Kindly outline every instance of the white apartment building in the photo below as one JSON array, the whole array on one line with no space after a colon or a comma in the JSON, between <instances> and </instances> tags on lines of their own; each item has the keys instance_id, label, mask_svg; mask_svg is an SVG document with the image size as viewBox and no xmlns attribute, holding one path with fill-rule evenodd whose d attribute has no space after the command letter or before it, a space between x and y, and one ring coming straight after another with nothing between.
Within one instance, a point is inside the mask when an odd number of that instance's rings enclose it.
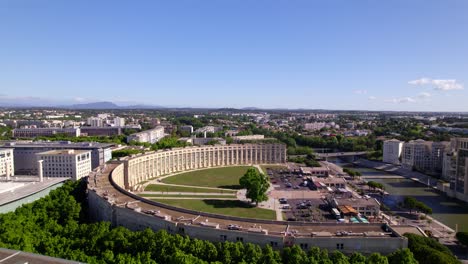
<instances>
[{"instance_id":1,"label":"white apartment building","mask_svg":"<svg viewBox=\"0 0 468 264\"><path fill-rule=\"evenodd\" d=\"M74 180L77 180L87 176L92 171L91 164L91 151L83 150L78 150L68 149L66 150L54 150L38 153L36 155L38 161L41 160L43 161L43 177L69 177Z\"/></svg>"},{"instance_id":2,"label":"white apartment building","mask_svg":"<svg viewBox=\"0 0 468 264\"><path fill-rule=\"evenodd\" d=\"M122 127L125 126L125 118L119 117L115 117L114 120L114 126Z\"/></svg>"},{"instance_id":3,"label":"white apartment building","mask_svg":"<svg viewBox=\"0 0 468 264\"><path fill-rule=\"evenodd\" d=\"M390 140L388 140L384 141L383 148L383 162L393 164L400 164L400 158L402 153L403 143L404 142L394 139Z\"/></svg>"},{"instance_id":4,"label":"white apartment building","mask_svg":"<svg viewBox=\"0 0 468 264\"><path fill-rule=\"evenodd\" d=\"M0 176L13 176L14 174L14 166L13 149L0 148Z\"/></svg>"},{"instance_id":5,"label":"white apartment building","mask_svg":"<svg viewBox=\"0 0 468 264\"><path fill-rule=\"evenodd\" d=\"M135 141L138 142L155 143L157 142L165 136L164 131L164 127L162 126L156 126L158 127L148 130L147 130L137 133L132 134L127 137L127 142Z\"/></svg>"},{"instance_id":6,"label":"white apartment building","mask_svg":"<svg viewBox=\"0 0 468 264\"><path fill-rule=\"evenodd\" d=\"M444 154L449 148L450 142L439 142L425 141L420 139L407 142L403 144L402 157L402 163L403 167L410 169L415 169L426 173L433 174L440 174L442 171L442 167Z\"/></svg>"},{"instance_id":7,"label":"white apartment building","mask_svg":"<svg viewBox=\"0 0 468 264\"><path fill-rule=\"evenodd\" d=\"M91 117L87 119L87 125L91 126L92 127L102 127L104 123L102 118L96 117Z\"/></svg>"}]
</instances>

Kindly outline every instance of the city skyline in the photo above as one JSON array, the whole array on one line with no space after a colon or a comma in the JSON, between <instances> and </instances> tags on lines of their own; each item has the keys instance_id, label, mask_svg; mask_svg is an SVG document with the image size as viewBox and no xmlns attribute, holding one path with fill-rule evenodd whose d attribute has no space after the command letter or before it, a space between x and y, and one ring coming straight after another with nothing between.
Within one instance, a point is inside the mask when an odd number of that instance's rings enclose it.
<instances>
[{"instance_id":1,"label":"city skyline","mask_svg":"<svg viewBox=\"0 0 468 264\"><path fill-rule=\"evenodd\" d=\"M433 1L400 1L389 3L349 3L342 1L319 3L300 1L294 3L276 2L239 3L235 2L194 2L162 3L144 2L137 5L109 2L84 2L64 4L58 1L43 3L28 1L18 2L0 2L0 33L3 37L0 43L0 106L11 104L30 106L64 105L104 101L111 101L120 105L134 105L141 104L173 107L242 108L246 107L300 109L423 111L468 111L466 104L468 38L464 32L468 19L464 14L468 3L460 1L441 2Z\"/></svg>"}]
</instances>

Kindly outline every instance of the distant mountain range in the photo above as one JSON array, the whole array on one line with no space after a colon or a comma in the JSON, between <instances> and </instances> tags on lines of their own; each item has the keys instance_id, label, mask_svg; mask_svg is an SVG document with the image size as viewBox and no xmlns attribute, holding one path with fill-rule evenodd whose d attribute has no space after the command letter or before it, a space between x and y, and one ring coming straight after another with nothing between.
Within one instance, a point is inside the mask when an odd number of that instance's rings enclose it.
<instances>
[{"instance_id":1,"label":"distant mountain range","mask_svg":"<svg viewBox=\"0 0 468 264\"><path fill-rule=\"evenodd\" d=\"M36 107L43 107L71 109L89 110L98 109L103 109L101 110L108 109L161 109L166 108L162 106L148 105L138 104L140 105L133 105L121 106L114 103L105 101L88 103L76 104L64 105L66 104L57 104L50 102L4 102L0 101L0 107L17 107L21 108Z\"/></svg>"}]
</instances>

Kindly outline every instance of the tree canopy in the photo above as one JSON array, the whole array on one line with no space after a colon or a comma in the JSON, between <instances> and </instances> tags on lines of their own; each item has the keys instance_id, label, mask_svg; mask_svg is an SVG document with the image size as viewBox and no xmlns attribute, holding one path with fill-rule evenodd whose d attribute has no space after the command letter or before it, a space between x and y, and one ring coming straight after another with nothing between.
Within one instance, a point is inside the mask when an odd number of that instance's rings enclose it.
<instances>
[{"instance_id":1,"label":"tree canopy","mask_svg":"<svg viewBox=\"0 0 468 264\"><path fill-rule=\"evenodd\" d=\"M259 173L257 169L252 167L248 169L246 173L239 179L239 183L243 188L247 189L246 197L248 198L257 205L261 202L268 200L267 191L269 187L269 180L263 173Z\"/></svg>"}]
</instances>

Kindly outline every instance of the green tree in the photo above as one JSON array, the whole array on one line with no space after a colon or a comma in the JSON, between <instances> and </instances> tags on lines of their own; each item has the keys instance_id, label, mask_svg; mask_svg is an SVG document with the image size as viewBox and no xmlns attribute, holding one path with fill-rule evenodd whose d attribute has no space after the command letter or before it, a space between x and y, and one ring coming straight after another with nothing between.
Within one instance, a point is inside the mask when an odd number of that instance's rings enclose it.
<instances>
[{"instance_id":1,"label":"green tree","mask_svg":"<svg viewBox=\"0 0 468 264\"><path fill-rule=\"evenodd\" d=\"M258 203L264 201L268 200L268 197L266 193L269 187L269 179L263 174L258 172L258 170L252 167L248 169L246 173L239 179L239 183L243 188L247 189L246 197L248 198L258 206Z\"/></svg>"},{"instance_id":2,"label":"green tree","mask_svg":"<svg viewBox=\"0 0 468 264\"><path fill-rule=\"evenodd\" d=\"M413 253L407 248L403 249L401 249L391 254L387 257L389 261L389 264L398 264L402 263L409 264L418 264L418 262L414 257Z\"/></svg>"}]
</instances>

